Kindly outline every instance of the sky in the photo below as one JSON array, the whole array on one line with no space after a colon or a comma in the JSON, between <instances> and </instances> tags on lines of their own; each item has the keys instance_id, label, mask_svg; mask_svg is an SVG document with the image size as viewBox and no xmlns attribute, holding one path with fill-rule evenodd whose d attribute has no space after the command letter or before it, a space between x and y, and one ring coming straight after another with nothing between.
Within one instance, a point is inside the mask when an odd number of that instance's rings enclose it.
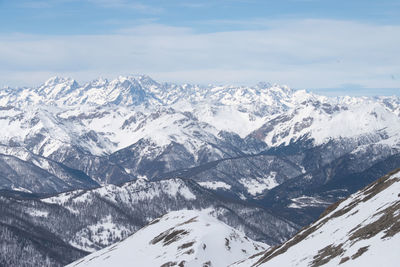
<instances>
[{"instance_id":1,"label":"sky","mask_svg":"<svg viewBox=\"0 0 400 267\"><path fill-rule=\"evenodd\" d=\"M149 0L145 1L125 0L0 0L0 87L36 86L54 75L72 77L81 83L100 77L112 79L122 75L147 74L159 81L182 83L252 85L262 81L287 85L296 89L306 89L328 95L400 95L400 0L280 0L212 0L194 1L172 0Z\"/></svg>"}]
</instances>

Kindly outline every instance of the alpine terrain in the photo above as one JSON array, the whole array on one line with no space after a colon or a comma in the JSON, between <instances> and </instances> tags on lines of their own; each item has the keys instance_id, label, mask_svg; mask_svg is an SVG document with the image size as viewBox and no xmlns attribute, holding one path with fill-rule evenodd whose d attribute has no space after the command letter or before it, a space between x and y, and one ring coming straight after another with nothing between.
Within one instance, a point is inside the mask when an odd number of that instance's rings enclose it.
<instances>
[{"instance_id":1,"label":"alpine terrain","mask_svg":"<svg viewBox=\"0 0 400 267\"><path fill-rule=\"evenodd\" d=\"M351 195L400 165L400 97L327 97L274 84L260 83L254 86L201 85L161 83L143 75L122 77L113 80L99 79L82 84L70 78L54 77L34 88L2 88L0 95L0 265L8 266L64 266L92 252L106 253L110 262L119 258L109 246L124 247L142 245L153 253L149 257L158 263L219 264L214 254L206 257L200 243L210 247L210 236L196 229L209 223L214 231L221 230L215 239L232 242L231 251L223 244L217 250L226 256L243 243L243 251L220 264L230 264L255 252L256 248L279 245L292 237L299 230L317 219L328 206ZM164 239L151 243L155 236L176 231L189 232L164 248ZM254 256L252 263L267 263ZM184 249L178 247L191 242L196 242ZM164 250L167 255L161 256L155 252ZM179 225L195 217L190 224ZM350 243L341 243L343 251Z\"/></svg>"}]
</instances>

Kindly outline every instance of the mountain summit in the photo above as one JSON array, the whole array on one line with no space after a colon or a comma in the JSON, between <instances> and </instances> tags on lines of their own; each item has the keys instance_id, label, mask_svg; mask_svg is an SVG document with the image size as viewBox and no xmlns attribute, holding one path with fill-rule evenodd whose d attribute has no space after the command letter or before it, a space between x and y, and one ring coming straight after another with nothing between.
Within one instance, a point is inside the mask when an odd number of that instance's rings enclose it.
<instances>
[{"instance_id":1,"label":"mountain summit","mask_svg":"<svg viewBox=\"0 0 400 267\"><path fill-rule=\"evenodd\" d=\"M247 237L242 233L228 226L209 215L210 210L198 211L181 210L169 213L151 222L146 226L131 236L122 241L74 262L67 266L91 266L95 267L108 266L189 266L226 266L246 256L261 250L268 246L259 242L255 242Z\"/></svg>"}]
</instances>

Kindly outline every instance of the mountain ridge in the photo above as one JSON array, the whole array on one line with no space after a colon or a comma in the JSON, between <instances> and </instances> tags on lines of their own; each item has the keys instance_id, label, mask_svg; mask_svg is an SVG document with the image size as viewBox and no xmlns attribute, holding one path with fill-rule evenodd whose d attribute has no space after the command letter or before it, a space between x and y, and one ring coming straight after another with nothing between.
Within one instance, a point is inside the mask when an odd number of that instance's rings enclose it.
<instances>
[{"instance_id":1,"label":"mountain ridge","mask_svg":"<svg viewBox=\"0 0 400 267\"><path fill-rule=\"evenodd\" d=\"M400 242L399 230L400 226L399 207L400 169L396 169L370 184L356 193L328 207L315 222L299 231L293 238L280 245L232 265L233 266L339 266L375 266L378 262L387 266L397 266L399 256L391 250ZM301 249L305 247L309 250Z\"/></svg>"}]
</instances>

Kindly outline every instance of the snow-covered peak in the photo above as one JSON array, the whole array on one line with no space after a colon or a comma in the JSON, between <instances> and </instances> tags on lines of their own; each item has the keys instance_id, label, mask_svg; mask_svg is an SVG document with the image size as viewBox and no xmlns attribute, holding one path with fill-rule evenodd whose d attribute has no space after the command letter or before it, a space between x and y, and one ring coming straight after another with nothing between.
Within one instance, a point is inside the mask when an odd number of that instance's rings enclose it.
<instances>
[{"instance_id":1,"label":"snow-covered peak","mask_svg":"<svg viewBox=\"0 0 400 267\"><path fill-rule=\"evenodd\" d=\"M61 83L72 83L76 82L76 81L69 77L54 76L50 78L42 85L45 86L53 86L57 85Z\"/></svg>"},{"instance_id":2,"label":"snow-covered peak","mask_svg":"<svg viewBox=\"0 0 400 267\"><path fill-rule=\"evenodd\" d=\"M79 84L74 79L55 76L46 81L43 85L39 86L38 91L39 92L47 95L46 97L55 99L58 97L58 93L62 90L71 90L75 89L79 87ZM68 93L70 92L66 92L64 93Z\"/></svg>"},{"instance_id":3,"label":"snow-covered peak","mask_svg":"<svg viewBox=\"0 0 400 267\"><path fill-rule=\"evenodd\" d=\"M264 89L269 88L273 85L270 84L272 83L266 82L260 81L262 82L258 82L256 85L256 87L261 88L259 89Z\"/></svg>"},{"instance_id":4,"label":"snow-covered peak","mask_svg":"<svg viewBox=\"0 0 400 267\"><path fill-rule=\"evenodd\" d=\"M108 84L109 83L108 80L102 77L100 77L96 79L87 83L86 86L87 87L102 87Z\"/></svg>"},{"instance_id":5,"label":"snow-covered peak","mask_svg":"<svg viewBox=\"0 0 400 267\"><path fill-rule=\"evenodd\" d=\"M67 266L94 266L98 267L105 266L189 266L226 266L242 258L261 251L268 246L250 239L243 234L220 221L211 215L212 211L210 210L197 211L193 210L181 210L169 213L151 222L131 236L122 241L111 246L91 254L84 258L76 261Z\"/></svg>"},{"instance_id":6,"label":"snow-covered peak","mask_svg":"<svg viewBox=\"0 0 400 267\"><path fill-rule=\"evenodd\" d=\"M146 87L155 86L159 86L160 84L154 80L149 76L147 75L137 75L139 76L135 76L135 78L141 85Z\"/></svg>"}]
</instances>

